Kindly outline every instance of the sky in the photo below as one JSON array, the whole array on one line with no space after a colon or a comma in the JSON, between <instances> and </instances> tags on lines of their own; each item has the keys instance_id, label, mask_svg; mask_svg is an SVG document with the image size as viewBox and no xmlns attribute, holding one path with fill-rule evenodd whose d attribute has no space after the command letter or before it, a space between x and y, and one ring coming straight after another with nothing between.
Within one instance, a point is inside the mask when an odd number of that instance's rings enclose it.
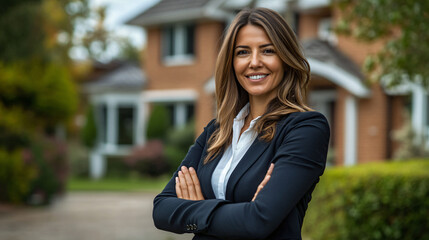
<instances>
[{"instance_id":1,"label":"sky","mask_svg":"<svg viewBox=\"0 0 429 240\"><path fill-rule=\"evenodd\" d=\"M156 4L159 0L90 0L89 4L91 8L96 8L102 6L107 6L105 25L106 29L113 31L117 35L124 37L129 37L133 45L141 49L145 45L146 39L146 34L143 28L135 26L125 25L124 23L128 20L137 15L146 9ZM70 54L73 59L85 59L87 54L83 48L74 48ZM106 59L114 57L118 50L116 46L110 46L106 55Z\"/></svg>"}]
</instances>

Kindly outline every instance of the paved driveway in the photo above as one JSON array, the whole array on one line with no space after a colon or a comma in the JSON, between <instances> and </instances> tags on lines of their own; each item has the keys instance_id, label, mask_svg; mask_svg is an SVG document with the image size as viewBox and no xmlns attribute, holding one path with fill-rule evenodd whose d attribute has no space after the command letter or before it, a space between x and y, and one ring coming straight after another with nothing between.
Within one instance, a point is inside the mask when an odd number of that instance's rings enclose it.
<instances>
[{"instance_id":1,"label":"paved driveway","mask_svg":"<svg viewBox=\"0 0 429 240\"><path fill-rule=\"evenodd\" d=\"M84 193L72 192L67 195L48 208L20 208L12 210L0 211L0 240L25 240L29 239L36 240L111 240L179 240L192 239L192 235L187 234L181 235L164 232L156 229L153 225L151 214L154 194L148 193Z\"/></svg>"}]
</instances>

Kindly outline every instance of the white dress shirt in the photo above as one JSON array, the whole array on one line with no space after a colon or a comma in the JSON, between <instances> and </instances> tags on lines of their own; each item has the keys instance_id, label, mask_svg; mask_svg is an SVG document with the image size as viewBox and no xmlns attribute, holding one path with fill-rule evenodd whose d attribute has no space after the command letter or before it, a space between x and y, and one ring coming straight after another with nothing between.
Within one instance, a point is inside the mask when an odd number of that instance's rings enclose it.
<instances>
[{"instance_id":1,"label":"white dress shirt","mask_svg":"<svg viewBox=\"0 0 429 240\"><path fill-rule=\"evenodd\" d=\"M234 119L233 128L233 136L231 145L227 148L215 169L213 173L211 181L213 190L215 195L217 199L225 199L226 186L231 175L234 170L253 142L256 138L258 134L253 127L256 123L260 116L257 117L250 122L250 126L240 135L241 130L244 124L245 119L249 112L249 103L242 108L238 114Z\"/></svg>"}]
</instances>

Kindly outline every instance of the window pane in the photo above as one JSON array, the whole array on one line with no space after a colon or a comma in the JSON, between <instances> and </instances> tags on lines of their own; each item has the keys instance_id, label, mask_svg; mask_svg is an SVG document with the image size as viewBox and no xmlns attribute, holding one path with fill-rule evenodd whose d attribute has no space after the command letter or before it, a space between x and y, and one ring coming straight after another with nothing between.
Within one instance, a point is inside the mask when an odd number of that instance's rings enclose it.
<instances>
[{"instance_id":1,"label":"window pane","mask_svg":"<svg viewBox=\"0 0 429 240\"><path fill-rule=\"evenodd\" d=\"M192 104L187 104L187 113L186 122L188 122L194 118L194 104L190 103Z\"/></svg>"},{"instance_id":2,"label":"window pane","mask_svg":"<svg viewBox=\"0 0 429 240\"><path fill-rule=\"evenodd\" d=\"M174 45L174 36L175 38L174 28L170 26L169 27L165 27L162 32L162 42L161 51L163 56L170 56L174 55L175 48Z\"/></svg>"},{"instance_id":3,"label":"window pane","mask_svg":"<svg viewBox=\"0 0 429 240\"><path fill-rule=\"evenodd\" d=\"M185 54L189 54L193 55L194 53L194 45L195 31L195 27L192 23L191 25L187 25L185 29L186 29L185 34L186 34L185 41Z\"/></svg>"},{"instance_id":4,"label":"window pane","mask_svg":"<svg viewBox=\"0 0 429 240\"><path fill-rule=\"evenodd\" d=\"M132 145L134 141L133 142L134 124L134 107L131 106L127 107L123 106L118 108L118 141L117 141L119 145Z\"/></svg>"}]
</instances>

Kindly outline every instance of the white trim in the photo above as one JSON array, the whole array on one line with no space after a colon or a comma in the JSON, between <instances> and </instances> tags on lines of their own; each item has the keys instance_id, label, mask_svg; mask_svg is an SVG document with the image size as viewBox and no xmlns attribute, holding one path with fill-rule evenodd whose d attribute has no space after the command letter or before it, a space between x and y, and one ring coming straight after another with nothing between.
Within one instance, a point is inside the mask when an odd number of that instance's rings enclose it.
<instances>
[{"instance_id":1,"label":"white trim","mask_svg":"<svg viewBox=\"0 0 429 240\"><path fill-rule=\"evenodd\" d=\"M163 61L164 66L170 67L171 66L180 66L193 65L195 62L195 56L191 54L184 54L180 55L176 55L168 56L163 57L162 63Z\"/></svg>"},{"instance_id":2,"label":"white trim","mask_svg":"<svg viewBox=\"0 0 429 240\"><path fill-rule=\"evenodd\" d=\"M426 120L428 108L427 104L427 95L423 87L419 85L415 84L413 84L411 90L412 88L412 111L411 115L413 130L414 128L415 133L419 134L423 134L427 131L426 128Z\"/></svg>"},{"instance_id":3,"label":"white trim","mask_svg":"<svg viewBox=\"0 0 429 240\"><path fill-rule=\"evenodd\" d=\"M370 97L371 92L357 77L352 75L344 70L334 65L325 63L318 60L311 58L307 58L310 65L312 73L323 77L340 86L348 91L354 95L358 97L365 98Z\"/></svg>"},{"instance_id":4,"label":"white trim","mask_svg":"<svg viewBox=\"0 0 429 240\"><path fill-rule=\"evenodd\" d=\"M214 76L212 77L205 83L204 88L205 93L210 94L216 93L215 92L215 88L216 88L215 84L215 80Z\"/></svg>"},{"instance_id":5,"label":"white trim","mask_svg":"<svg viewBox=\"0 0 429 240\"><path fill-rule=\"evenodd\" d=\"M358 125L357 112L357 100L355 96L350 95L346 98L344 107L345 117L344 127L345 131L344 130L345 135L344 148L344 165L347 166L357 165L357 129Z\"/></svg>"},{"instance_id":6,"label":"white trim","mask_svg":"<svg viewBox=\"0 0 429 240\"><path fill-rule=\"evenodd\" d=\"M143 91L142 96L144 102L180 102L178 101L187 102L194 102L198 97L198 92L192 89L180 89L176 90L149 90Z\"/></svg>"}]
</instances>

